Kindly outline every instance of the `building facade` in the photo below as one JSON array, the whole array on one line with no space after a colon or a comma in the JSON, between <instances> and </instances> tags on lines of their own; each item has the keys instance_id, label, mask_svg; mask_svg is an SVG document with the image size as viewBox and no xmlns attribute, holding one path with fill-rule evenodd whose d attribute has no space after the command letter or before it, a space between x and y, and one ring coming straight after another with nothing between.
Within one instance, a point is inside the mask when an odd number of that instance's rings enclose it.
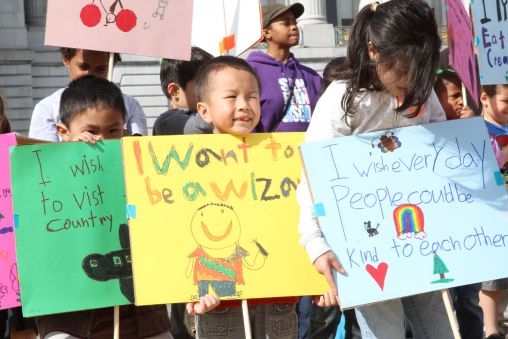
<instances>
[{"instance_id":1,"label":"building facade","mask_svg":"<svg viewBox=\"0 0 508 339\"><path fill-rule=\"evenodd\" d=\"M0 92L5 100L7 115L14 130L23 134L27 134L34 105L43 98L68 83L68 77L57 48L44 46L44 31L47 0L0 0ZM359 0L299 0L305 7L305 12L299 20L302 32L301 46L292 50L300 61L320 72L330 59L345 54L344 40L339 26L349 26L358 9ZM119 85L123 92L137 98L147 114L149 129L158 115L166 110L168 103L160 88L158 59L128 55L122 55L122 61L114 68L113 81ZM438 22L443 25L443 0L426 0L435 10ZM285 4L296 2L296 0L262 0L262 4L277 2Z\"/></svg>"}]
</instances>

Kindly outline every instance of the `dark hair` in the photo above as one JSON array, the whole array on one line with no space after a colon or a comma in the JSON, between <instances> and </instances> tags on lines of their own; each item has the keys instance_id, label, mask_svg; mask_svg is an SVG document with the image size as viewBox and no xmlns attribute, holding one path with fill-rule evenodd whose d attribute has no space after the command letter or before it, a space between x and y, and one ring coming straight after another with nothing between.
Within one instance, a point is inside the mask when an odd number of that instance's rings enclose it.
<instances>
[{"instance_id":1,"label":"dark hair","mask_svg":"<svg viewBox=\"0 0 508 339\"><path fill-rule=\"evenodd\" d=\"M68 127L73 118L89 109L110 108L114 108L121 112L125 121L126 111L122 94L119 88L113 83L105 79L90 75L86 75L70 82L69 86L62 92L60 103L60 121Z\"/></svg>"},{"instance_id":2,"label":"dark hair","mask_svg":"<svg viewBox=\"0 0 508 339\"><path fill-rule=\"evenodd\" d=\"M378 63L384 63L390 70L400 62L407 63L408 88L402 104L397 108L396 112L401 112L412 106L417 106L415 112L419 112L420 108L430 95L433 88L441 43L433 11L423 0L392 0L376 6L365 6L354 19L347 50L347 62L349 66L343 77L348 80L346 92L342 99L342 107L348 116L353 116L355 109L355 98L361 90L378 91L383 90L377 75L376 63L370 60L368 50L368 42L372 43L379 55ZM417 113L407 116L414 117Z\"/></svg>"},{"instance_id":3,"label":"dark hair","mask_svg":"<svg viewBox=\"0 0 508 339\"><path fill-rule=\"evenodd\" d=\"M62 47L60 50L62 57L65 60L70 60L74 57L76 53L79 49L74 48L70 48ZM120 54L116 53L114 53L114 64L122 60L121 59ZM94 52L109 54L109 52L100 51L96 51Z\"/></svg>"},{"instance_id":4,"label":"dark hair","mask_svg":"<svg viewBox=\"0 0 508 339\"><path fill-rule=\"evenodd\" d=\"M457 73L449 71L443 71L442 73L437 75L434 85L434 89L436 93L440 93L441 91L445 90L444 81L445 80L446 80L452 83L459 88L463 87L461 86L461 80Z\"/></svg>"},{"instance_id":5,"label":"dark hair","mask_svg":"<svg viewBox=\"0 0 508 339\"><path fill-rule=\"evenodd\" d=\"M336 80L341 80L343 73L347 70L348 66L346 61L346 57L338 57L331 60L325 67L323 71L323 78L321 90L321 95L332 82Z\"/></svg>"},{"instance_id":6,"label":"dark hair","mask_svg":"<svg viewBox=\"0 0 508 339\"><path fill-rule=\"evenodd\" d=\"M210 60L203 65L199 71L196 77L196 87L197 97L198 101L202 101L207 96L210 86L210 75L226 68L232 68L245 71L251 74L255 77L259 89L260 87L260 82L259 78L257 74L251 66L243 59L231 56L220 56Z\"/></svg>"},{"instance_id":7,"label":"dark hair","mask_svg":"<svg viewBox=\"0 0 508 339\"><path fill-rule=\"evenodd\" d=\"M0 134L5 133L10 133L11 131L11 127L6 115L5 115L3 99L2 98L0 94Z\"/></svg>"},{"instance_id":8,"label":"dark hair","mask_svg":"<svg viewBox=\"0 0 508 339\"><path fill-rule=\"evenodd\" d=\"M495 84L493 85L482 85L482 92L484 92L486 93L488 97L492 97L497 94L497 92L498 86L503 87L508 87L508 84Z\"/></svg>"},{"instance_id":9,"label":"dark hair","mask_svg":"<svg viewBox=\"0 0 508 339\"><path fill-rule=\"evenodd\" d=\"M163 59L161 63L160 72L161 87L164 94L169 98L169 93L167 92L167 88L170 83L175 83L184 88L186 87L187 83L195 78L200 67L207 61L213 58L211 54L197 47L192 47L191 52L191 61L185 61L173 59Z\"/></svg>"}]
</instances>

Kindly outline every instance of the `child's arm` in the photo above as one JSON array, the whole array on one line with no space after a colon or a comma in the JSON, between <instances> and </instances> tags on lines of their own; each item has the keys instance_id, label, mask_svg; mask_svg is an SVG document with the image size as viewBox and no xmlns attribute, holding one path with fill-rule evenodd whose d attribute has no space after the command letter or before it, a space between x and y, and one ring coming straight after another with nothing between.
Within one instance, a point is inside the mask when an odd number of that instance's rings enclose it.
<instances>
[{"instance_id":1,"label":"child's arm","mask_svg":"<svg viewBox=\"0 0 508 339\"><path fill-rule=\"evenodd\" d=\"M220 303L220 301L217 297L209 295L204 296L200 298L198 302L187 303L186 308L189 315L204 314L212 310L217 307Z\"/></svg>"}]
</instances>

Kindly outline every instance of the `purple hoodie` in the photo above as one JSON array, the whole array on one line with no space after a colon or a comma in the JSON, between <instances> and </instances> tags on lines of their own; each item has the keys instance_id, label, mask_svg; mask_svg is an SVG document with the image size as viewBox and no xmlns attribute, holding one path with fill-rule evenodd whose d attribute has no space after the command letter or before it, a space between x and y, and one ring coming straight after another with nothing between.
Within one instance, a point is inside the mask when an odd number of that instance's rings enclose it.
<instances>
[{"instance_id":1,"label":"purple hoodie","mask_svg":"<svg viewBox=\"0 0 508 339\"><path fill-rule=\"evenodd\" d=\"M259 77L261 85L261 118L260 122L256 128L256 132L299 132L306 131L311 119L311 113L314 108L319 97L322 80L318 73L308 67L302 65L297 61L292 53L287 63L284 63L260 51L254 51L248 56L247 61L256 71ZM291 103L286 111L282 112L286 104L292 82L295 77L296 81L291 99Z\"/></svg>"}]
</instances>

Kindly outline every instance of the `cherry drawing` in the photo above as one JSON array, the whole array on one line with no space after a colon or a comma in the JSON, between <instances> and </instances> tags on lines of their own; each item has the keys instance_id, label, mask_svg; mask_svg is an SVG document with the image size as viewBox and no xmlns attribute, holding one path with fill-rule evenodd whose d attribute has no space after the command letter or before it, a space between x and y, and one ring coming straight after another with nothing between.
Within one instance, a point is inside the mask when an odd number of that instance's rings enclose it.
<instances>
[{"instance_id":1,"label":"cherry drawing","mask_svg":"<svg viewBox=\"0 0 508 339\"><path fill-rule=\"evenodd\" d=\"M114 0L108 10L104 5L102 0L97 0L98 5L100 3L100 7L96 4L96 0L92 0L92 3L84 6L80 13L80 17L83 24L88 27L94 27L100 23L102 17L101 6L105 16L105 27L114 22L119 29L124 32L128 32L136 26L137 22L137 16L132 10L124 8L121 0ZM118 7L120 10L117 11Z\"/></svg>"}]
</instances>

